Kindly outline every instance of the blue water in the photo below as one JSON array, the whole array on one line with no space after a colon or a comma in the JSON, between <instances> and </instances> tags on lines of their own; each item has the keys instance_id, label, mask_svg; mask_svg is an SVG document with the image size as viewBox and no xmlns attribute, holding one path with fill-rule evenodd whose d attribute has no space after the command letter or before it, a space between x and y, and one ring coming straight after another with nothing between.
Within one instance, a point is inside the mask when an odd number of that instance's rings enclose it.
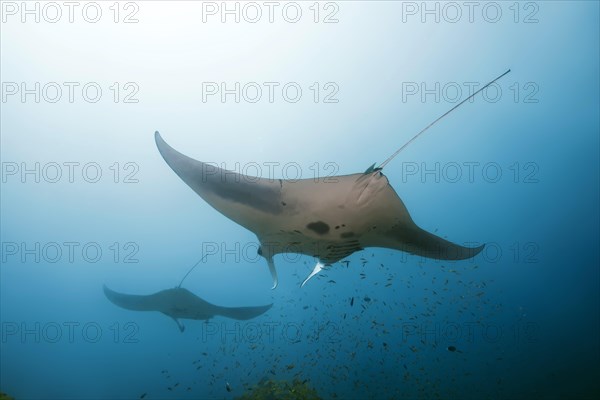
<instances>
[{"instance_id":1,"label":"blue water","mask_svg":"<svg viewBox=\"0 0 600 400\"><path fill-rule=\"evenodd\" d=\"M1 57L1 323L0 390L17 399L93 399L130 398L165 399L233 399L264 379L307 381L323 398L596 398L600 394L599 293L599 3L593 2L477 3L471 14L463 3L338 2L314 6L312 2L274 8L271 24L267 6L257 3L262 15L257 21L256 7L240 3L240 22L222 12L220 3L139 1L114 7L110 1L75 7L71 24L67 6L27 2L34 14L25 14L22 3L2 2ZM457 243L487 243L486 250L473 259L458 262L436 261L376 247L348 256L348 269L340 262L299 288L316 263L312 257L288 254L275 257L281 284L273 291L265 260L256 256L256 236L211 208L171 171L155 148L153 134L158 129L168 143L189 156L252 175L279 178L304 178L361 172L374 162L380 163L426 125L468 96L468 87L481 86L509 68L513 70L493 88L457 109L404 150L383 171L419 226ZM183 334L168 316L120 309L103 297L103 284L123 293L148 294L176 286L191 266L207 251L211 254L187 278L183 286L212 303L231 306L275 303L270 311L254 320L238 322L218 316L207 322L186 320ZM234 92L221 100L221 83Z\"/></svg>"}]
</instances>

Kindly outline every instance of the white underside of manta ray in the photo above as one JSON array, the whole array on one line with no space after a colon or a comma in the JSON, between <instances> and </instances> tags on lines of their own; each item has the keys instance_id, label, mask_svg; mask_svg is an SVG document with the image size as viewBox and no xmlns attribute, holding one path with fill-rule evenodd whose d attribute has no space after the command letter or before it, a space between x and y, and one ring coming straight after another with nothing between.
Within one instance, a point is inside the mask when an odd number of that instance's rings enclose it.
<instances>
[{"instance_id":1,"label":"white underside of manta ray","mask_svg":"<svg viewBox=\"0 0 600 400\"><path fill-rule=\"evenodd\" d=\"M256 178L221 169L190 158L174 150L156 133L156 142L161 155L176 174L210 205L227 217L256 234L260 244L259 254L265 258L269 266L275 287L278 281L272 257L282 253L299 253L316 257L320 267L337 262L357 251L370 247L395 249L430 258L445 260L458 260L470 258L479 253L483 247L470 248L457 245L423 230L414 223L403 203L381 171L353 174L331 178L291 180Z\"/></svg>"},{"instance_id":2,"label":"white underside of manta ray","mask_svg":"<svg viewBox=\"0 0 600 400\"><path fill-rule=\"evenodd\" d=\"M422 229L415 224L404 204L381 171L386 164L418 136L449 113L510 71L509 70L477 91L426 127L377 168L373 166L363 173L316 179L289 180L252 177L221 169L183 155L168 145L156 131L155 138L158 149L166 162L180 178L217 211L256 234L260 243L259 254L266 259L273 279L273 288L277 287L277 277L273 257L282 253L298 253L316 257L319 261L313 272L303 283L316 274L323 268L367 247L378 247L398 250L429 258L444 260L459 260L471 258L478 254L485 246L465 247L448 241Z\"/></svg>"}]
</instances>

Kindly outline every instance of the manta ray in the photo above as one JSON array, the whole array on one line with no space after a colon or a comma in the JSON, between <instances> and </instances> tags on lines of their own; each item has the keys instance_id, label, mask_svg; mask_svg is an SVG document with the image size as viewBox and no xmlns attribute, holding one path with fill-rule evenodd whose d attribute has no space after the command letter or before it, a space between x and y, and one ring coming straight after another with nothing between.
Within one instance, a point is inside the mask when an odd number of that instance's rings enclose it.
<instances>
[{"instance_id":1,"label":"manta ray","mask_svg":"<svg viewBox=\"0 0 600 400\"><path fill-rule=\"evenodd\" d=\"M188 290L179 286L175 288L160 291L156 293L148 295L134 295L115 292L104 285L104 295L114 304L125 309L137 311L158 311L172 318L177 324L181 332L186 328L178 319L207 320L218 315L237 320L247 320L260 316L269 310L272 306L272 304L262 306L248 307L225 307L212 304L197 296Z\"/></svg>"},{"instance_id":2,"label":"manta ray","mask_svg":"<svg viewBox=\"0 0 600 400\"><path fill-rule=\"evenodd\" d=\"M278 279L273 259L275 255L283 253L298 253L315 257L318 261L313 271L303 284L322 269L345 258L358 251L370 247L394 249L429 258L443 260L461 260L470 258L480 253L484 246L466 247L446 240L422 229L413 221L405 205L382 172L383 167L404 148L434 124L510 71L509 70L487 84L427 126L377 168L373 165L364 172L326 178L291 180L254 177L223 169L185 156L168 145L156 130L155 135L156 144L161 155L174 172L194 191L210 205L225 216L254 233L259 242L258 254L266 259L273 281L273 290L277 285Z\"/></svg>"}]
</instances>

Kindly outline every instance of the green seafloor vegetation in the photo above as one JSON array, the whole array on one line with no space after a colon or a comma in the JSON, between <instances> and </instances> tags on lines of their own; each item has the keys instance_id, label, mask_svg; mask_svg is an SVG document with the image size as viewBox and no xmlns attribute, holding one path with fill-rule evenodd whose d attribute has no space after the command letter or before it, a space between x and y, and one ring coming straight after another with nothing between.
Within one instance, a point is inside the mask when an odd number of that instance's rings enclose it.
<instances>
[{"instance_id":1,"label":"green seafloor vegetation","mask_svg":"<svg viewBox=\"0 0 600 400\"><path fill-rule=\"evenodd\" d=\"M236 400L319 400L321 399L315 389L308 385L307 380L301 381L297 378L290 382L290 381L263 379L257 385L250 388L241 396L236 398Z\"/></svg>"}]
</instances>

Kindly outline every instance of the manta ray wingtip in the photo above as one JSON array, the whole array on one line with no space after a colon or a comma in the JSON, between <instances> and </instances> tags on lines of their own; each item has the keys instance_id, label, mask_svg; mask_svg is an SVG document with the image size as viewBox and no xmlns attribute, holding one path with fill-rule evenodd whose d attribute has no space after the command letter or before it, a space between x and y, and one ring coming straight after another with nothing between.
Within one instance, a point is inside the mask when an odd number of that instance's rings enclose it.
<instances>
[{"instance_id":1,"label":"manta ray wingtip","mask_svg":"<svg viewBox=\"0 0 600 400\"><path fill-rule=\"evenodd\" d=\"M476 257L485 247L485 244L482 245L474 247L466 247L458 246L454 249L457 253L449 252L452 256L445 259L460 260L464 260Z\"/></svg>"},{"instance_id":2,"label":"manta ray wingtip","mask_svg":"<svg viewBox=\"0 0 600 400\"><path fill-rule=\"evenodd\" d=\"M473 255L471 256L474 257L480 253L485 247L485 244L483 244L477 247L472 248Z\"/></svg>"}]
</instances>

